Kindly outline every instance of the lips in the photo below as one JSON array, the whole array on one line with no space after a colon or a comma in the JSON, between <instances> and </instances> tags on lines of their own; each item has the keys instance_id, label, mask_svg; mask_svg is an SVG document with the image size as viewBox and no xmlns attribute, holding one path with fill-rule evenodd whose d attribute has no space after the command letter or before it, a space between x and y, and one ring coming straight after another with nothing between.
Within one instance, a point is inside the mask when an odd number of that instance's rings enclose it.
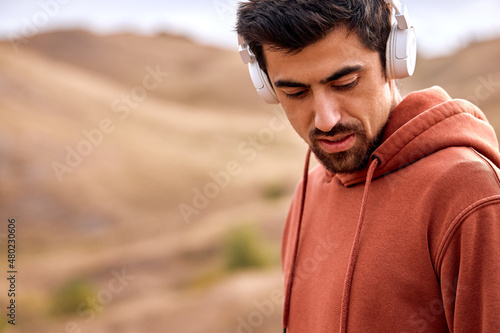
<instances>
[{"instance_id":1,"label":"lips","mask_svg":"<svg viewBox=\"0 0 500 333\"><path fill-rule=\"evenodd\" d=\"M333 143L337 143L343 141L347 138L353 134L349 135L345 134L347 135L341 135L337 136L334 140L334 138L330 139L325 139L323 140L331 142Z\"/></svg>"},{"instance_id":2,"label":"lips","mask_svg":"<svg viewBox=\"0 0 500 333\"><path fill-rule=\"evenodd\" d=\"M351 148L355 145L356 141L356 134L352 134L348 135L337 136L332 138L322 138L318 139L319 146L327 153L337 153L349 150Z\"/></svg>"}]
</instances>

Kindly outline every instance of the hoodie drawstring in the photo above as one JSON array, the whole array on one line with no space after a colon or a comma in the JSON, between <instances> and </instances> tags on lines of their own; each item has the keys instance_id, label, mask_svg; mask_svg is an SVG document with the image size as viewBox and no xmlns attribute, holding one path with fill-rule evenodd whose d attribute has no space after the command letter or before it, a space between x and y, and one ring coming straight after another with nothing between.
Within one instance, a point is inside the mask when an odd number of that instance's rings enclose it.
<instances>
[{"instance_id":1,"label":"hoodie drawstring","mask_svg":"<svg viewBox=\"0 0 500 333\"><path fill-rule=\"evenodd\" d=\"M380 162L379 158L375 156L371 163L367 174L359 218L355 235L349 259L349 262L345 280L342 299L341 314L340 333L347 333L347 325L350 295L354 271L359 251L360 238L363 224L365 217L368 195L375 170Z\"/></svg>"},{"instance_id":2,"label":"hoodie drawstring","mask_svg":"<svg viewBox=\"0 0 500 333\"><path fill-rule=\"evenodd\" d=\"M344 284L341 311L341 320L340 333L347 333L347 324L349 301L352 282L354 270L359 250L360 237L365 216L368 194L375 171L381 160L375 155L368 170L357 227L356 232L350 254L348 267ZM304 169L302 194L299 219L297 227L297 233L295 241L292 267L288 273L285 297L283 323L284 327L283 332L286 333L287 331L289 319L291 294L293 286L293 280L295 271L295 267L297 258L300 234L303 217L307 188L311 149L307 153Z\"/></svg>"},{"instance_id":3,"label":"hoodie drawstring","mask_svg":"<svg viewBox=\"0 0 500 333\"><path fill-rule=\"evenodd\" d=\"M295 242L293 258L292 265L291 269L288 274L288 278L286 280L288 282L285 294L284 311L283 321L284 329L284 333L286 333L288 325L290 309L290 302L292 289L295 270L295 266L298 252L299 239L305 203L306 193L308 180L309 168L311 151L312 150L308 149L304 168L303 179L303 184L300 209L299 220L297 228L297 234Z\"/></svg>"}]
</instances>

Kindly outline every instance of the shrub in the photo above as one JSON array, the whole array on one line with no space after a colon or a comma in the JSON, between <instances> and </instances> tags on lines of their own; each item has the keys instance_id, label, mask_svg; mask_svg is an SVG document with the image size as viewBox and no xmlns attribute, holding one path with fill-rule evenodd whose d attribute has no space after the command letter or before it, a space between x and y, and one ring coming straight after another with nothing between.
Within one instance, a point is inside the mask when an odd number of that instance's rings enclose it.
<instances>
[{"instance_id":1,"label":"shrub","mask_svg":"<svg viewBox=\"0 0 500 333\"><path fill-rule=\"evenodd\" d=\"M88 298L95 297L95 289L91 283L83 279L74 279L63 285L60 289L55 292L53 299L52 314L57 315L62 315L75 314L79 305L86 302Z\"/></svg>"},{"instance_id":2,"label":"shrub","mask_svg":"<svg viewBox=\"0 0 500 333\"><path fill-rule=\"evenodd\" d=\"M278 183L269 183L263 190L263 197L267 200L273 200L278 199L282 197L286 194L287 194L287 189L285 185L286 184Z\"/></svg>"},{"instance_id":3,"label":"shrub","mask_svg":"<svg viewBox=\"0 0 500 333\"><path fill-rule=\"evenodd\" d=\"M0 332L3 332L6 328L8 324L8 320L10 320L10 318L9 317L5 317L5 315L1 317L0 318Z\"/></svg>"},{"instance_id":4,"label":"shrub","mask_svg":"<svg viewBox=\"0 0 500 333\"><path fill-rule=\"evenodd\" d=\"M235 270L249 268L261 268L269 266L273 262L272 257L267 249L266 245L262 240L254 226L250 225L244 225L231 230L227 235L224 242L224 251L226 255L226 266L228 270Z\"/></svg>"}]
</instances>

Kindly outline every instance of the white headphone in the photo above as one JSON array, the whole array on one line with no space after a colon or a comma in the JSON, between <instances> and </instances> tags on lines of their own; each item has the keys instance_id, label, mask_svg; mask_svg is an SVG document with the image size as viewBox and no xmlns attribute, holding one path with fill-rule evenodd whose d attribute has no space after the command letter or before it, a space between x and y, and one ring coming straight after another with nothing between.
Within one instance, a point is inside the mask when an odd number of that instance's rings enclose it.
<instances>
[{"instance_id":1,"label":"white headphone","mask_svg":"<svg viewBox=\"0 0 500 333\"><path fill-rule=\"evenodd\" d=\"M396 22L392 26L390 34L387 43L386 59L387 67L387 75L388 79L402 79L413 75L415 69L417 53L417 46L415 30L413 25L411 24L407 7L398 0L384 0L387 4L391 4L395 11ZM265 102L269 104L279 104L277 96L265 72L261 70L255 56L242 36L238 36L239 49L239 53L244 63L248 65L252 82L258 93Z\"/></svg>"},{"instance_id":2,"label":"white headphone","mask_svg":"<svg viewBox=\"0 0 500 333\"><path fill-rule=\"evenodd\" d=\"M417 44L414 26L411 24L407 7L398 0L385 0L386 3L391 4L394 8L396 21L393 25L387 43L386 59L387 65L387 73L388 79L403 79L412 76L415 70L417 54Z\"/></svg>"}]
</instances>

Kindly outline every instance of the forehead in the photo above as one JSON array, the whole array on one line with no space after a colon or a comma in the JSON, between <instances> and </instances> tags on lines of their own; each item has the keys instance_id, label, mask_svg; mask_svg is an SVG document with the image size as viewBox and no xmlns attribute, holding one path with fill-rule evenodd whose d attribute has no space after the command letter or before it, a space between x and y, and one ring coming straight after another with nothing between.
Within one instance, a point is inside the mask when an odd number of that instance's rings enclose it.
<instances>
[{"instance_id":1,"label":"forehead","mask_svg":"<svg viewBox=\"0 0 500 333\"><path fill-rule=\"evenodd\" d=\"M332 72L348 66L362 65L367 68L375 66L380 63L378 53L369 49L363 45L358 37L355 33L351 33L345 28L338 28L330 33L323 39L305 48L297 53L290 53L285 50L277 50L264 46L264 54L266 61L268 73L272 82L285 79L291 79L310 83L317 81Z\"/></svg>"}]
</instances>

